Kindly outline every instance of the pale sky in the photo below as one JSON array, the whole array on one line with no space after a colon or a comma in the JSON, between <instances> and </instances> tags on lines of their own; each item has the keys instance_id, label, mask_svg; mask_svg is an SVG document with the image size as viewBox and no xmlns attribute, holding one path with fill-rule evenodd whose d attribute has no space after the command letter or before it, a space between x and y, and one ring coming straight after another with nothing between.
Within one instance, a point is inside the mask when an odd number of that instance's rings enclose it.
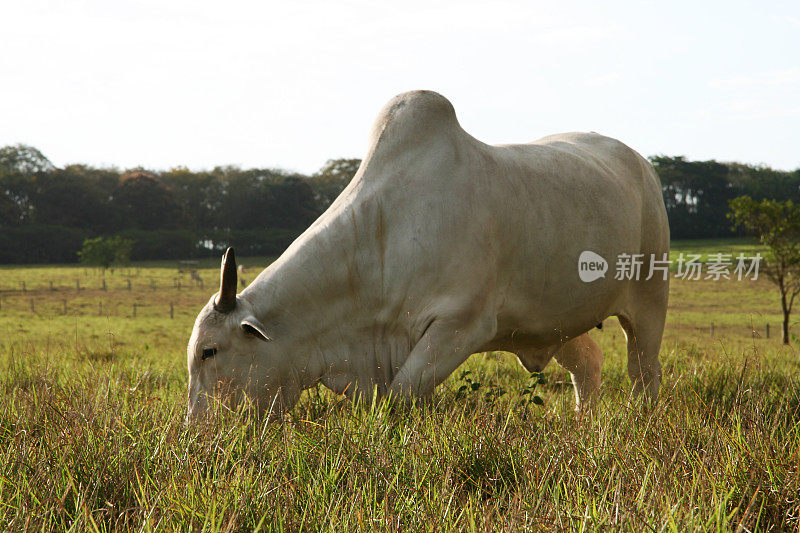
<instances>
[{"instance_id":1,"label":"pale sky","mask_svg":"<svg viewBox=\"0 0 800 533\"><path fill-rule=\"evenodd\" d=\"M398 93L414 89L434 89L452 100L463 128L487 143L528 142L549 134L567 131L595 131L618 138L644 155L660 154L764 164L787 170L800 167L800 1L748 2L506 1L342 1L314 2L118 0L54 1L26 0L0 2L0 146L20 142L36 146L58 166L73 163L166 169L181 165L201 169L225 164L281 168L311 173L331 158L364 156L369 129L382 104Z\"/></svg>"}]
</instances>

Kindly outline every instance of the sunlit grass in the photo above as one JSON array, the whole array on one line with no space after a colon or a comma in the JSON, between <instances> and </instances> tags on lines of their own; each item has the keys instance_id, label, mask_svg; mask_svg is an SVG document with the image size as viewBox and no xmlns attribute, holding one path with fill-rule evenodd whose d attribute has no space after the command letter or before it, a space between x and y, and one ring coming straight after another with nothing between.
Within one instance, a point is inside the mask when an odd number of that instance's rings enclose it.
<instances>
[{"instance_id":1,"label":"sunlit grass","mask_svg":"<svg viewBox=\"0 0 800 533\"><path fill-rule=\"evenodd\" d=\"M576 415L569 375L551 365L546 372L547 382L534 388L544 405L530 403L531 378L508 353L475 354L429 401L414 405L350 403L321 388L311 389L282 421L266 424L248 419L247 412L223 412L205 425L185 428L186 385L185 346L194 316L214 289L138 286L135 272L110 274L106 292L94 286L70 296L67 289L50 291L48 281L58 269L65 281L83 275L83 268L0 269L0 522L3 530L161 530L168 529L312 531L418 530L619 529L635 531L729 530L796 530L800 524L800 362L796 348L780 346L776 292L767 282L673 282L671 307L662 355L664 382L660 403L649 411L630 401L622 334L613 319L591 334L606 354L601 401L594 416ZM153 277L167 285L177 273L176 267L139 267L138 278ZM66 297L73 304L65 316L57 306ZM23 279L37 290L10 289ZM97 316L97 300L104 301L108 314ZM137 300L143 304L134 318L130 309ZM766 340L763 328L772 322L773 334ZM29 298L42 298L32 313ZM124 279L130 275L135 282L129 292ZM85 285L100 274L87 271ZM175 305L174 319L167 314L170 301ZM209 281L219 271L208 266Z\"/></svg>"}]
</instances>

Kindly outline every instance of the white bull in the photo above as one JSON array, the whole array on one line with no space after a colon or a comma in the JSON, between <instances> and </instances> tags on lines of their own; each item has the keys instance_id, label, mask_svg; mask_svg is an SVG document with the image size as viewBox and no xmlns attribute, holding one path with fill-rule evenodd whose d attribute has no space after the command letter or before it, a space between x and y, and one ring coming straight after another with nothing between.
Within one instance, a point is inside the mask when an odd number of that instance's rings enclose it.
<instances>
[{"instance_id":1,"label":"white bull","mask_svg":"<svg viewBox=\"0 0 800 533\"><path fill-rule=\"evenodd\" d=\"M426 396L473 353L492 350L513 351L528 370L541 370L552 356L573 375L579 405L598 387L602 355L586 333L609 316L618 316L627 337L628 369L635 393L645 392L650 401L656 399L662 373L658 357L667 306L668 278L657 274L646 280L651 257L661 260L669 249L669 231L659 180L650 163L621 142L597 134L573 133L550 136L529 144L488 146L461 129L450 101L435 92L416 91L396 96L382 110L372 129L368 152L351 183L325 213L239 295L232 249L223 258L221 287L198 315L188 346L189 418L205 411L215 391L226 390L252 401L258 411L289 409L303 390L320 382L339 394ZM591 282L581 281L577 262L583 251L592 251L610 263L612 272ZM644 254L641 279L614 279L613 269L620 254Z\"/></svg>"}]
</instances>

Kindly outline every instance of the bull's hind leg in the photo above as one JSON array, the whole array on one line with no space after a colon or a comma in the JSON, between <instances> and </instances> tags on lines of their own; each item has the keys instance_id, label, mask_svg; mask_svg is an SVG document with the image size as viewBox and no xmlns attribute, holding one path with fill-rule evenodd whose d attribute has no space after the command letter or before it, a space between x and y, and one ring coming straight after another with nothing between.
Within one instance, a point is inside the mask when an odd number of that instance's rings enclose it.
<instances>
[{"instance_id":1,"label":"bull's hind leg","mask_svg":"<svg viewBox=\"0 0 800 533\"><path fill-rule=\"evenodd\" d=\"M570 372L575 391L576 411L580 411L591 405L591 401L595 399L601 383L601 369L603 361L602 352L597 344L585 333L565 343L554 355L557 362L566 370Z\"/></svg>"},{"instance_id":2,"label":"bull's hind leg","mask_svg":"<svg viewBox=\"0 0 800 533\"><path fill-rule=\"evenodd\" d=\"M626 309L618 317L627 339L628 362L627 364L629 376L632 382L634 395L638 396L645 392L645 399L652 403L657 400L661 379L661 365L658 358L666 317L668 293L668 281L654 280L650 282L642 282L632 288L632 294Z\"/></svg>"}]
</instances>

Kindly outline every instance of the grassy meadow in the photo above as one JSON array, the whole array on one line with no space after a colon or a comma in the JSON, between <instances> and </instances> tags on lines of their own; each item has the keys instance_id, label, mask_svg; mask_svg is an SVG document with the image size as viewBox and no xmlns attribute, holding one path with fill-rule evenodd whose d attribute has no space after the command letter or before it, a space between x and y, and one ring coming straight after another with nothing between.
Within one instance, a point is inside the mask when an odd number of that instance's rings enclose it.
<instances>
[{"instance_id":1,"label":"grassy meadow","mask_svg":"<svg viewBox=\"0 0 800 533\"><path fill-rule=\"evenodd\" d=\"M476 354L439 389L431 401L411 407L385 404L352 404L320 388L308 391L283 421L264 425L240 420L242 413L231 413L201 426L184 428L187 380L185 348L194 318L218 284L218 261L202 260L199 264L145 263L104 273L79 266L0 266L0 530L138 530L270 531L455 530L480 531L620 529L634 531L737 530L800 531L800 345L781 346L778 292L768 281L672 281L670 307L661 358L664 374L661 401L648 411L629 401L624 338L614 318L591 334L605 353L602 395L595 415L575 415L570 377L553 363L540 378L528 375L509 353ZM758 246L737 241L674 242L674 253L755 252ZM249 282L268 262L268 258L244 258ZM192 281L186 269L196 267L205 287Z\"/></svg>"}]
</instances>

